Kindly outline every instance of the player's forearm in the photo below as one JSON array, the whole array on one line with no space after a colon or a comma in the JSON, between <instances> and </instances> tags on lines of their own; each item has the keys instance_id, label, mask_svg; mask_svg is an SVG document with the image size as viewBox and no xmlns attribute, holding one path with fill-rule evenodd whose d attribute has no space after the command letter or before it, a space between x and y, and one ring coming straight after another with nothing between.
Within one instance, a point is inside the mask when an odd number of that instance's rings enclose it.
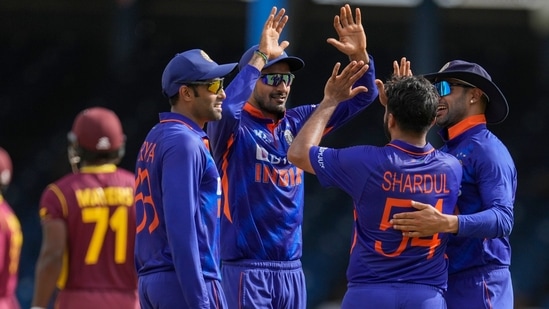
<instances>
[{"instance_id":1,"label":"player's forearm","mask_svg":"<svg viewBox=\"0 0 549 309\"><path fill-rule=\"evenodd\" d=\"M466 237L489 238L494 238L508 236L511 232L513 225L513 214L512 209L507 207L499 208L494 207L474 214L462 215L458 215L459 225L459 230L457 234L459 236Z\"/></svg>"},{"instance_id":2,"label":"player's forearm","mask_svg":"<svg viewBox=\"0 0 549 309\"><path fill-rule=\"evenodd\" d=\"M349 60L352 61L362 61L366 64L369 64L370 59L366 49L365 47L363 50L359 50L359 52L349 55Z\"/></svg>"},{"instance_id":3,"label":"player's forearm","mask_svg":"<svg viewBox=\"0 0 549 309\"><path fill-rule=\"evenodd\" d=\"M60 273L62 265L61 261L53 260L48 261L44 261L44 259L39 259L36 267L35 282L34 293L33 295L32 306L42 307L46 308L55 290L57 281Z\"/></svg>"},{"instance_id":4,"label":"player's forearm","mask_svg":"<svg viewBox=\"0 0 549 309\"><path fill-rule=\"evenodd\" d=\"M440 232L448 233L452 233L454 234L458 233L459 227L459 223L458 216L454 215L449 215L443 214L443 219L444 217L443 224L442 223L441 226Z\"/></svg>"},{"instance_id":5,"label":"player's forearm","mask_svg":"<svg viewBox=\"0 0 549 309\"><path fill-rule=\"evenodd\" d=\"M314 173L309 158L310 147L319 145L320 142L324 133L324 130L329 119L333 113L336 107L333 101L325 98L305 123L295 138L290 147L287 154L288 160L298 167L310 173Z\"/></svg>"},{"instance_id":6,"label":"player's forearm","mask_svg":"<svg viewBox=\"0 0 549 309\"><path fill-rule=\"evenodd\" d=\"M223 117L220 121L226 121L225 117L232 117L236 114L240 115L242 108L251 95L258 79L260 75L260 71L256 68L252 66L244 66L227 86L225 90L226 98L223 102L222 106L223 110Z\"/></svg>"}]
</instances>

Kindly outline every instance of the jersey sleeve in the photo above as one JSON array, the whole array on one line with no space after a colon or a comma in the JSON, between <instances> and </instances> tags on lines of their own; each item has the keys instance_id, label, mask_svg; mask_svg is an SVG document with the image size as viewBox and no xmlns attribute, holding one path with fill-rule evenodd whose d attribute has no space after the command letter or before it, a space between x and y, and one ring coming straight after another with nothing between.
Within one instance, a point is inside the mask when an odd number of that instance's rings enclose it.
<instances>
[{"instance_id":1,"label":"jersey sleeve","mask_svg":"<svg viewBox=\"0 0 549 309\"><path fill-rule=\"evenodd\" d=\"M55 184L49 184L43 192L40 200L39 207L39 214L42 221L53 219L65 219L68 215L68 208L65 197L59 187Z\"/></svg>"},{"instance_id":2,"label":"jersey sleeve","mask_svg":"<svg viewBox=\"0 0 549 309\"><path fill-rule=\"evenodd\" d=\"M329 121L326 127L327 127L326 134L341 126L350 120L365 108L369 106L378 96L378 90L375 84L375 66L373 57L370 54L370 63L368 71L355 83L353 87L364 86L369 90L367 92L361 93L350 99L339 104Z\"/></svg>"},{"instance_id":3,"label":"jersey sleeve","mask_svg":"<svg viewBox=\"0 0 549 309\"><path fill-rule=\"evenodd\" d=\"M203 161L200 150L195 140L188 138L182 140L180 136L176 136L170 139L166 139L166 150L163 157L162 180L162 192L167 235L175 266L175 270L187 301L196 301L196 303L189 303L188 306L192 308L208 308L208 294L203 277L200 259L197 229L194 218L199 204L199 186Z\"/></svg>"},{"instance_id":4,"label":"jersey sleeve","mask_svg":"<svg viewBox=\"0 0 549 309\"><path fill-rule=\"evenodd\" d=\"M220 157L225 153L228 147L228 142L231 137L238 132L240 124L241 116L244 105L251 95L260 74L258 69L250 65L246 65L235 77L227 87L225 91L226 93L226 98L223 102L222 107L222 118L217 121L212 121L207 124L207 133L209 137L212 148L215 161L219 162Z\"/></svg>"},{"instance_id":5,"label":"jersey sleeve","mask_svg":"<svg viewBox=\"0 0 549 309\"><path fill-rule=\"evenodd\" d=\"M369 147L358 146L340 149L336 149L314 146L310 150L309 155L310 161L321 185L325 187L336 187L342 189L351 196L359 196L362 189L367 178L364 174L365 169L358 166L360 162L357 158L368 155L367 151Z\"/></svg>"},{"instance_id":6,"label":"jersey sleeve","mask_svg":"<svg viewBox=\"0 0 549 309\"><path fill-rule=\"evenodd\" d=\"M475 169L477 174L479 195L480 194L484 210L473 214L459 215L459 219L458 236L486 238L492 238L508 236L511 232L514 222L513 207L515 196L517 179L516 170L512 161L511 157L506 149L502 149L498 147L489 146L482 148L479 152L484 154L477 157Z\"/></svg>"}]
</instances>

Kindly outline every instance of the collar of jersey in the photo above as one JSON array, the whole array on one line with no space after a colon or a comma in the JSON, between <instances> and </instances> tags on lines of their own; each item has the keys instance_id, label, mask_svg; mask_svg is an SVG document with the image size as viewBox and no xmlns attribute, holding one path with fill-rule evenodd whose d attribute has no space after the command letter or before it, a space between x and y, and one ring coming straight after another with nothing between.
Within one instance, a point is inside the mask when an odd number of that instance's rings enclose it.
<instances>
[{"instance_id":1,"label":"collar of jersey","mask_svg":"<svg viewBox=\"0 0 549 309\"><path fill-rule=\"evenodd\" d=\"M423 147L417 147L400 140L392 140L388 145L410 154L419 155L424 155L434 151L434 147L429 143L428 143Z\"/></svg>"},{"instance_id":2,"label":"collar of jersey","mask_svg":"<svg viewBox=\"0 0 549 309\"><path fill-rule=\"evenodd\" d=\"M196 123L187 117L181 114L172 112L163 112L159 114L160 122L160 123L173 122L179 123L184 125L188 127L202 136L205 135L203 129L199 127Z\"/></svg>"},{"instance_id":3,"label":"collar of jersey","mask_svg":"<svg viewBox=\"0 0 549 309\"><path fill-rule=\"evenodd\" d=\"M260 109L257 108L250 103L248 102L247 101L243 109L247 112L252 116L259 119L264 121L264 122L276 124L272 119L264 117L263 114Z\"/></svg>"},{"instance_id":4,"label":"collar of jersey","mask_svg":"<svg viewBox=\"0 0 549 309\"><path fill-rule=\"evenodd\" d=\"M80 172L83 173L111 173L116 171L117 167L115 164L105 164L101 165L85 166L80 168Z\"/></svg>"},{"instance_id":5,"label":"collar of jersey","mask_svg":"<svg viewBox=\"0 0 549 309\"><path fill-rule=\"evenodd\" d=\"M453 139L464 132L478 125L482 124L486 124L486 119L484 114L479 114L481 115L475 115L468 117L449 128L448 129L448 136L450 140Z\"/></svg>"}]
</instances>

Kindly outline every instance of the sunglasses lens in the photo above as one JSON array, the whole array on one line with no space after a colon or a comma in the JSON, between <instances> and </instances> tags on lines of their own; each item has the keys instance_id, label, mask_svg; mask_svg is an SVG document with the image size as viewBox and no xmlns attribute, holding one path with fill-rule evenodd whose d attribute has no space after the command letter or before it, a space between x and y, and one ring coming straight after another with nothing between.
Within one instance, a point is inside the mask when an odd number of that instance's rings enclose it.
<instances>
[{"instance_id":1,"label":"sunglasses lens","mask_svg":"<svg viewBox=\"0 0 549 309\"><path fill-rule=\"evenodd\" d=\"M284 74L284 82L285 82L287 86L291 86L291 85L293 82L295 76L292 74Z\"/></svg>"},{"instance_id":2,"label":"sunglasses lens","mask_svg":"<svg viewBox=\"0 0 549 309\"><path fill-rule=\"evenodd\" d=\"M442 97L447 95L450 94L451 90L450 85L447 81L442 81L434 84L435 87L440 96Z\"/></svg>"},{"instance_id":3,"label":"sunglasses lens","mask_svg":"<svg viewBox=\"0 0 549 309\"><path fill-rule=\"evenodd\" d=\"M287 86L291 86L292 83L295 77L293 74L266 74L261 76L262 81L266 84L272 86L279 86L283 81L286 85Z\"/></svg>"},{"instance_id":4,"label":"sunglasses lens","mask_svg":"<svg viewBox=\"0 0 549 309\"><path fill-rule=\"evenodd\" d=\"M221 79L216 79L218 80L214 80L208 87L208 91L209 91L215 94L218 94L221 89L223 89L223 80Z\"/></svg>"}]
</instances>

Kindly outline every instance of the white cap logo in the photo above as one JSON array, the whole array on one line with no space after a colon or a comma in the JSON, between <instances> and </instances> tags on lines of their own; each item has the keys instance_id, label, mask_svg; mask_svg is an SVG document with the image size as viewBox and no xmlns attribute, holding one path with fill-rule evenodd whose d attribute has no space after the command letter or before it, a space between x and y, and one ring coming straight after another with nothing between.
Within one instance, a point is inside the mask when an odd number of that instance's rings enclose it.
<instances>
[{"instance_id":1,"label":"white cap logo","mask_svg":"<svg viewBox=\"0 0 549 309\"><path fill-rule=\"evenodd\" d=\"M447 62L439 71L439 72L443 72L444 71L449 67L450 63L451 62Z\"/></svg>"},{"instance_id":2,"label":"white cap logo","mask_svg":"<svg viewBox=\"0 0 549 309\"><path fill-rule=\"evenodd\" d=\"M209 56L207 53L202 50L200 50L200 53L205 60L209 62L213 62L213 61Z\"/></svg>"},{"instance_id":3,"label":"white cap logo","mask_svg":"<svg viewBox=\"0 0 549 309\"><path fill-rule=\"evenodd\" d=\"M9 184L9 183L11 179L11 172L9 170L5 170L0 173L0 184L6 185Z\"/></svg>"},{"instance_id":4,"label":"white cap logo","mask_svg":"<svg viewBox=\"0 0 549 309\"><path fill-rule=\"evenodd\" d=\"M96 145L96 149L99 150L106 150L110 149L111 145L110 141L108 137L102 137L100 138L99 138L98 142Z\"/></svg>"}]
</instances>

